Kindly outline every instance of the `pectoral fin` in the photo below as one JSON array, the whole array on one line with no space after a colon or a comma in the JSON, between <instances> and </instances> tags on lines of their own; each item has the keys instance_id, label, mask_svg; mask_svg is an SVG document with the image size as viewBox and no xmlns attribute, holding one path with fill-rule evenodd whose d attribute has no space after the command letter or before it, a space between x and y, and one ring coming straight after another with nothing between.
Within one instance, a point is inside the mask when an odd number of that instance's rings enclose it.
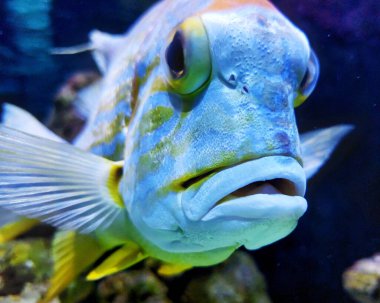
<instances>
[{"instance_id":1,"label":"pectoral fin","mask_svg":"<svg viewBox=\"0 0 380 303\"><path fill-rule=\"evenodd\" d=\"M322 129L306 133L300 136L301 142L302 159L303 159L304 168L307 178L314 176L321 167L328 159L338 144L348 133L355 128L351 125L338 125L333 127Z\"/></svg>"},{"instance_id":2,"label":"pectoral fin","mask_svg":"<svg viewBox=\"0 0 380 303\"><path fill-rule=\"evenodd\" d=\"M141 261L148 256L142 252L138 246L133 243L128 243L117 250L102 263L96 268L88 274L87 279L90 280L97 280L109 275L114 274L121 271L126 269Z\"/></svg>"},{"instance_id":3,"label":"pectoral fin","mask_svg":"<svg viewBox=\"0 0 380 303\"><path fill-rule=\"evenodd\" d=\"M37 135L40 137L63 143L65 141L59 137L47 128L28 112L12 104L4 103L0 107L0 120L2 125L11 128L28 133ZM17 216L16 214L7 209L0 208L0 244L11 240L26 232L35 226L38 225L39 221L25 218Z\"/></svg>"},{"instance_id":4,"label":"pectoral fin","mask_svg":"<svg viewBox=\"0 0 380 303\"><path fill-rule=\"evenodd\" d=\"M191 265L177 264L173 264L165 263L161 265L158 270L158 274L165 277L170 277L179 275L192 268L192 266Z\"/></svg>"},{"instance_id":5,"label":"pectoral fin","mask_svg":"<svg viewBox=\"0 0 380 303\"><path fill-rule=\"evenodd\" d=\"M107 228L118 216L124 214L124 206L118 191L118 186L122 172L122 165L80 150L66 143L53 141L33 136L4 126L0 126L0 206L10 210L19 215L39 220L63 229L75 229L87 234L95 230Z\"/></svg>"},{"instance_id":6,"label":"pectoral fin","mask_svg":"<svg viewBox=\"0 0 380 303\"><path fill-rule=\"evenodd\" d=\"M37 220L25 218L20 218L15 221L8 223L3 226L0 227L0 244L2 244L9 241L14 239L25 232L29 230L35 226L39 224L39 221Z\"/></svg>"},{"instance_id":7,"label":"pectoral fin","mask_svg":"<svg viewBox=\"0 0 380 303\"><path fill-rule=\"evenodd\" d=\"M6 103L1 105L1 114L0 118L1 124L7 127L35 135L39 137L59 142L64 142L64 140L55 134L46 127L28 112L12 104Z\"/></svg>"}]
</instances>

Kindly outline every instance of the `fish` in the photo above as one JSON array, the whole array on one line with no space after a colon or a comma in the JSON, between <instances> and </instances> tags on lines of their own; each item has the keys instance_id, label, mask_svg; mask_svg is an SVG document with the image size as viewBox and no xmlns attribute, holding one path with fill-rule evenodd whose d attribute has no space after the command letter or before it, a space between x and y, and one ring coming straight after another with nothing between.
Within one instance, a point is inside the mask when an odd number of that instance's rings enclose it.
<instances>
[{"instance_id":1,"label":"fish","mask_svg":"<svg viewBox=\"0 0 380 303\"><path fill-rule=\"evenodd\" d=\"M351 125L343 124L299 135L294 109L303 104L315 88L319 74L318 60L305 34L292 23L267 0L164 0L155 5L124 35L111 35L95 30L90 33L88 45L69 49L68 54L90 49L103 77L84 93L80 103L87 123L71 144L59 137L22 109L10 104L3 104L0 131L0 208L18 217L0 229L0 240L8 241L40 222L49 224L59 229L53 240L54 271L50 281L50 288L41 302L46 302L59 295L78 275L85 274L88 280L97 280L125 269L147 258L158 259L162 264L158 271L161 275L175 275L193 267L211 266L224 261L239 247L255 250L279 240L291 233L306 210L306 180L312 177L327 160L341 139L353 129Z\"/></svg>"}]
</instances>

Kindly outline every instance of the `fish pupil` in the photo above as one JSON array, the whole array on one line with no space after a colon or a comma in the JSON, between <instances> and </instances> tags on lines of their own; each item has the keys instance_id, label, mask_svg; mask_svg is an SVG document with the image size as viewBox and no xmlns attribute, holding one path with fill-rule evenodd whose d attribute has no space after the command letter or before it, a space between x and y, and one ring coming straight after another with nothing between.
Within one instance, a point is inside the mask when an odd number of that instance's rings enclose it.
<instances>
[{"instance_id":1,"label":"fish pupil","mask_svg":"<svg viewBox=\"0 0 380 303\"><path fill-rule=\"evenodd\" d=\"M182 77L185 73L185 59L183 41L183 36L181 32L177 31L174 36L166 51L166 60L169 67L170 71L171 74L174 79L178 79Z\"/></svg>"}]
</instances>

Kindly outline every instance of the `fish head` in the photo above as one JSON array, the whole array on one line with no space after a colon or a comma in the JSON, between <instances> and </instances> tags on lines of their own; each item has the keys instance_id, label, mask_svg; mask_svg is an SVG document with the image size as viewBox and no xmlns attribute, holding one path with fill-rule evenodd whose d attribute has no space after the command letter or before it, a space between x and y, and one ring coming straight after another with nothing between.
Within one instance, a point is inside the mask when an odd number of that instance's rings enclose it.
<instances>
[{"instance_id":1,"label":"fish head","mask_svg":"<svg viewBox=\"0 0 380 303\"><path fill-rule=\"evenodd\" d=\"M315 86L318 68L318 63L304 34L271 6L256 5L254 4L213 10L206 10L183 21L169 33L158 53L158 60L138 93L136 110L129 126L125 158L125 167L120 190L132 221L144 237L163 250L173 252L198 252L243 245L249 249L256 249L282 238L290 233L306 210L308 204L304 198L306 183L300 152L300 142L295 117L294 108L305 100Z\"/></svg>"}]
</instances>

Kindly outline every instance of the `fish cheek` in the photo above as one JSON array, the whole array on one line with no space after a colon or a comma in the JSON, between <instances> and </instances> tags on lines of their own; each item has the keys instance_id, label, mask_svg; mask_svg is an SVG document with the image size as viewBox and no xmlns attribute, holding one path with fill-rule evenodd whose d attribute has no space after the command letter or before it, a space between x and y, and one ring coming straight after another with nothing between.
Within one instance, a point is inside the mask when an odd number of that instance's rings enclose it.
<instances>
[{"instance_id":1,"label":"fish cheek","mask_svg":"<svg viewBox=\"0 0 380 303\"><path fill-rule=\"evenodd\" d=\"M155 131L160 127L172 117L174 113L174 111L172 108L163 106L157 106L144 115L141 121L139 129L141 135L146 135Z\"/></svg>"}]
</instances>

